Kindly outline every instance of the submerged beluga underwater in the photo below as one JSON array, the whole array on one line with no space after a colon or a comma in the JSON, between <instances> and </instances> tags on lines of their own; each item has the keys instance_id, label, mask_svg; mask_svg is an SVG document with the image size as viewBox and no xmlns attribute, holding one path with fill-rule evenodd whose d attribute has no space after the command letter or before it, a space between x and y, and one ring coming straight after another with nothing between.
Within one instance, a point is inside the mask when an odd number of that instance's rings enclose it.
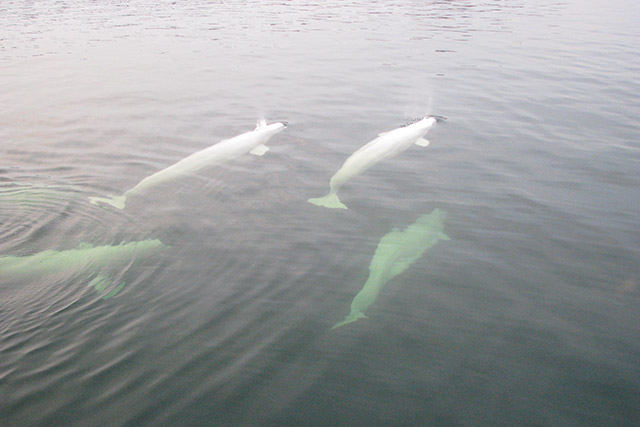
<instances>
[{"instance_id":1,"label":"submerged beluga underwater","mask_svg":"<svg viewBox=\"0 0 640 427\"><path fill-rule=\"evenodd\" d=\"M444 232L444 223L447 213L439 209L434 209L431 213L420 217L403 231L395 230L385 235L380 241L369 267L369 276L363 287L353 299L350 312L343 321L336 323L331 329L340 327L366 317L365 312L375 301L383 286L392 279L403 272L420 257L428 249L432 247L440 240L450 240Z\"/></svg>"},{"instance_id":2,"label":"submerged beluga underwater","mask_svg":"<svg viewBox=\"0 0 640 427\"><path fill-rule=\"evenodd\" d=\"M137 241L116 245L94 246L84 243L73 249L63 250L48 250L31 255L23 256L10 256L0 257L0 278L12 280L35 279L61 273L78 274L87 274L88 286L94 287L96 291L103 292L110 288L102 297L106 299L115 295L125 286L124 282L114 287L110 275L112 271L127 266L143 256L149 256L166 246L158 239Z\"/></svg>"},{"instance_id":3,"label":"submerged beluga underwater","mask_svg":"<svg viewBox=\"0 0 640 427\"><path fill-rule=\"evenodd\" d=\"M229 139L225 139L216 144L195 153L164 169L145 178L135 186L119 196L109 197L90 197L90 202L94 204L105 203L119 209L124 209L128 197L142 193L159 184L191 174L207 167L223 163L250 152L255 155L262 155L270 149L265 145L270 138L287 127L287 122L278 122L267 124L265 120L260 120L255 129Z\"/></svg>"},{"instance_id":4,"label":"submerged beluga underwater","mask_svg":"<svg viewBox=\"0 0 640 427\"><path fill-rule=\"evenodd\" d=\"M429 146L429 142L424 137L437 120L435 116L428 116L416 122L382 134L356 151L346 160L342 166L330 179L330 192L323 197L307 199L310 203L327 208L348 208L340 200L337 193L346 182L367 170L384 159L393 157L406 150L414 144L423 147Z\"/></svg>"}]
</instances>

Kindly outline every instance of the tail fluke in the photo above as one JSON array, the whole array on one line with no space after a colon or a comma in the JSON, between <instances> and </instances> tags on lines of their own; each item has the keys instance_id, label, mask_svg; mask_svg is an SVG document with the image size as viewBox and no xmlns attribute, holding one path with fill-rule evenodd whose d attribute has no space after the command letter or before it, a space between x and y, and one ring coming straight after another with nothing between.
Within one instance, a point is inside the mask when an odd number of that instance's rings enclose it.
<instances>
[{"instance_id":1,"label":"tail fluke","mask_svg":"<svg viewBox=\"0 0 640 427\"><path fill-rule=\"evenodd\" d=\"M337 194L333 193L329 193L325 197L307 199L309 200L307 201L318 206L329 208L334 208L347 209L346 205L343 204L339 199Z\"/></svg>"},{"instance_id":2,"label":"tail fluke","mask_svg":"<svg viewBox=\"0 0 640 427\"><path fill-rule=\"evenodd\" d=\"M332 330L353 322L354 322L362 318L367 318L367 316L363 313L359 311L355 311L357 312L352 312L342 321L335 324L330 330Z\"/></svg>"},{"instance_id":3,"label":"tail fluke","mask_svg":"<svg viewBox=\"0 0 640 427\"><path fill-rule=\"evenodd\" d=\"M126 201L126 197L123 195L121 196L116 196L111 198L93 197L89 198L91 204L97 205L100 203L108 204L118 209L124 209Z\"/></svg>"}]
</instances>

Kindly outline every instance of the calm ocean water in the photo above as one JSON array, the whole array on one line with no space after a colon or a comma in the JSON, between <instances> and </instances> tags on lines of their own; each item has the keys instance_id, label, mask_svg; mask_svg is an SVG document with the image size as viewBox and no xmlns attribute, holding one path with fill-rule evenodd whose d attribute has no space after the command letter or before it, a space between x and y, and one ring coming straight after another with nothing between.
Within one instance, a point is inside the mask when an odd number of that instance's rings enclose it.
<instances>
[{"instance_id":1,"label":"calm ocean water","mask_svg":"<svg viewBox=\"0 0 640 427\"><path fill-rule=\"evenodd\" d=\"M0 5L0 425L638 425L640 420L640 6L633 0L335 1L26 1L8 0ZM380 241L436 209L448 212L443 228L450 240L440 240L384 286L362 320L329 330L349 313L351 302L363 287ZM272 138L265 156L247 155L161 185L128 201L125 210L89 204L89 197L121 194L144 178L203 148L253 129L258 118L288 121L289 127ZM329 180L349 155L377 136L427 114L446 116L428 132L429 147L413 147L350 180L339 193L348 210L315 207L306 200L327 194ZM164 245L102 263L98 247L120 251L158 238Z\"/></svg>"}]
</instances>

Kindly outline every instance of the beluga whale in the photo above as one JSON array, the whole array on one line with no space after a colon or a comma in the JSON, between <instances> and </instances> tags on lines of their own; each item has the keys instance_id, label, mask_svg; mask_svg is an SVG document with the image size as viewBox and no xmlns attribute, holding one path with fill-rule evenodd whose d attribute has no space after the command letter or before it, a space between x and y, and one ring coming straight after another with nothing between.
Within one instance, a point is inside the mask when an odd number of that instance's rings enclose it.
<instances>
[{"instance_id":1,"label":"beluga whale","mask_svg":"<svg viewBox=\"0 0 640 427\"><path fill-rule=\"evenodd\" d=\"M94 204L105 203L119 209L124 209L128 197L149 191L153 187L165 182L179 178L199 171L207 167L223 163L248 153L261 156L267 152L269 148L265 145L270 138L287 127L287 122L282 121L269 124L263 119L257 123L255 130L247 132L229 139L225 139L207 148L200 150L172 165L145 178L136 185L121 195L112 197L90 197L90 202Z\"/></svg>"},{"instance_id":2,"label":"beluga whale","mask_svg":"<svg viewBox=\"0 0 640 427\"><path fill-rule=\"evenodd\" d=\"M30 255L16 256L0 256L0 280L35 280L54 277L62 273L81 274L91 279L87 285L104 294L102 298L107 299L116 295L125 285L124 283L111 286L114 280L110 272L119 270L130 265L140 258L155 255L157 251L166 247L159 239L149 239L113 245L95 246L88 243L82 243L73 249L59 250L48 250Z\"/></svg>"},{"instance_id":3,"label":"beluga whale","mask_svg":"<svg viewBox=\"0 0 640 427\"><path fill-rule=\"evenodd\" d=\"M348 209L340 200L337 193L346 182L385 159L393 157L407 149L414 144L426 148L430 142L423 138L437 120L437 116L427 116L415 122L378 135L379 136L356 151L347 159L339 170L330 178L330 192L323 197L307 199L310 203L327 208L337 208Z\"/></svg>"},{"instance_id":4,"label":"beluga whale","mask_svg":"<svg viewBox=\"0 0 640 427\"><path fill-rule=\"evenodd\" d=\"M383 286L392 279L403 272L412 264L423 255L426 250L432 247L440 240L450 240L444 232L444 222L447 216L446 212L435 208L431 213L421 216L403 231L394 230L382 237L379 243L369 267L369 276L363 287L354 298L351 304L350 312L343 321L336 323L331 329L340 327L366 317L365 312L375 301Z\"/></svg>"}]
</instances>

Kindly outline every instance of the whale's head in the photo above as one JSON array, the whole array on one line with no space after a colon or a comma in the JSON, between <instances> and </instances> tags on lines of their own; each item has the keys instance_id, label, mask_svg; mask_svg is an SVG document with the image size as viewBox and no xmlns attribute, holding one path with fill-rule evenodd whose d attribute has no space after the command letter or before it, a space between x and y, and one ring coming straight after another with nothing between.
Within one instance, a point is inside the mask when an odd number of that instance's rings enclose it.
<instances>
[{"instance_id":1,"label":"whale's head","mask_svg":"<svg viewBox=\"0 0 640 427\"><path fill-rule=\"evenodd\" d=\"M416 222L424 226L429 229L435 229L440 231L444 228L444 224L447 217L447 212L443 210L436 208L431 213L421 216Z\"/></svg>"},{"instance_id":2,"label":"whale's head","mask_svg":"<svg viewBox=\"0 0 640 427\"><path fill-rule=\"evenodd\" d=\"M259 122L255 130L255 131L262 132L266 133L270 135L274 135L285 129L289 124L285 121L280 121L268 124L265 121Z\"/></svg>"},{"instance_id":3,"label":"whale's head","mask_svg":"<svg viewBox=\"0 0 640 427\"><path fill-rule=\"evenodd\" d=\"M427 129L434 125L437 121L435 117L433 116L426 116L416 123L416 125L422 128L427 128Z\"/></svg>"},{"instance_id":4,"label":"whale's head","mask_svg":"<svg viewBox=\"0 0 640 427\"><path fill-rule=\"evenodd\" d=\"M266 126L269 128L271 128L278 131L278 132L288 127L288 122L284 121L278 121L280 122L275 122L268 125Z\"/></svg>"},{"instance_id":5,"label":"whale's head","mask_svg":"<svg viewBox=\"0 0 640 427\"><path fill-rule=\"evenodd\" d=\"M439 222L437 223L443 224L447 217L447 212L443 210L436 208L430 214L434 221Z\"/></svg>"},{"instance_id":6,"label":"whale's head","mask_svg":"<svg viewBox=\"0 0 640 427\"><path fill-rule=\"evenodd\" d=\"M414 129L428 129L434 125L438 121L440 121L439 116L434 116L428 115L421 118L417 118L410 121L402 127L410 127Z\"/></svg>"},{"instance_id":7,"label":"whale's head","mask_svg":"<svg viewBox=\"0 0 640 427\"><path fill-rule=\"evenodd\" d=\"M447 120L447 118L443 116L435 115L428 115L423 118L424 119L428 119L430 118L435 119L436 122L443 122Z\"/></svg>"}]
</instances>

